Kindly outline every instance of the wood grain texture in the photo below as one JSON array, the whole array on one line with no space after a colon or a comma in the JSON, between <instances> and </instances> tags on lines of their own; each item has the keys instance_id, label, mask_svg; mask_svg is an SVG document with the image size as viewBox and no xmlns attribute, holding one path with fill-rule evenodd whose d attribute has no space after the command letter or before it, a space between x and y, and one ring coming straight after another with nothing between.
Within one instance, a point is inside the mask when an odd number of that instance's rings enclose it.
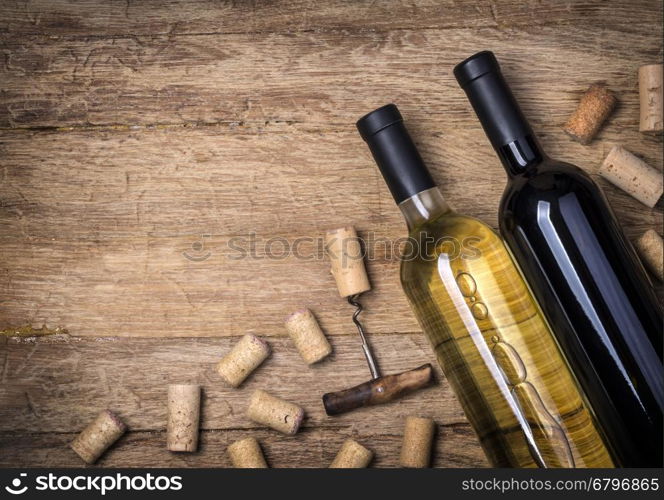
<instances>
[{"instance_id":1,"label":"wood grain texture","mask_svg":"<svg viewBox=\"0 0 664 500\"><path fill-rule=\"evenodd\" d=\"M398 259L385 248L397 248L406 227L365 146L355 132L319 134L299 131L257 134L214 127L198 127L132 131L16 131L5 134L2 146L3 180L1 188L0 251L4 265L0 277L0 326L17 326L27 323L65 326L72 335L113 336L209 336L242 335L250 330L262 335L287 335L282 322L288 314L304 306L313 309L325 331L334 335L354 333L350 307L338 294L321 245L314 242L327 229L353 223L375 251L367 266L373 289L361 298L366 307L363 318L370 333L419 331L398 282ZM495 226L497 208L504 184L504 174L489 147L469 148L484 141L481 130L429 132L413 121L417 140L447 198L461 212L478 217ZM662 208L652 210L600 179L629 236L636 239L648 228L662 228ZM553 155L573 158L594 174L603 158L607 144L601 141L589 148L578 146L553 127L543 141ZM634 136L632 151L651 150L654 158L661 157L654 141L643 144ZM285 241L292 248L300 238L299 253L282 256Z\"/></svg>"},{"instance_id":2,"label":"wood grain texture","mask_svg":"<svg viewBox=\"0 0 664 500\"><path fill-rule=\"evenodd\" d=\"M329 465L345 439L349 436L371 448L376 454L369 467L399 467L399 453L403 436L378 433L345 432L337 429L310 429L299 432L297 437L281 437L272 432L259 430L250 433L260 441L268 464L274 468L323 468ZM95 464L99 467L231 467L226 450L231 443L248 435L245 431L231 430L203 430L201 435L198 453L178 454L168 452L165 447L165 432L128 432ZM0 432L0 467L83 467L83 463L67 445L76 435L68 433L21 434ZM431 466L440 467L488 467L486 460L468 423L439 428Z\"/></svg>"},{"instance_id":3,"label":"wood grain texture","mask_svg":"<svg viewBox=\"0 0 664 500\"><path fill-rule=\"evenodd\" d=\"M398 28L441 29L456 27L500 27L527 26L576 22L597 23L639 30L630 21L637 18L642 23L657 24L654 12L658 7L657 2L645 0L610 2L591 0L569 2L551 1L494 0L490 1L420 0L406 2L385 0L329 0L321 3L314 0L271 1L231 0L149 0L120 2L107 0L32 0L6 3L0 23L0 33L62 37L99 36L114 37L144 35L170 35L174 34L284 32L336 30L386 30Z\"/></svg>"},{"instance_id":4,"label":"wood grain texture","mask_svg":"<svg viewBox=\"0 0 664 500\"><path fill-rule=\"evenodd\" d=\"M592 31L582 22L575 24L502 30L497 28L433 30L351 31L210 35L107 39L46 39L39 37L4 37L5 59L1 74L0 127L41 127L178 124L185 123L222 124L259 131L291 125L314 131L351 130L358 117L385 102L396 101L414 122L427 117L456 128L478 128L465 97L452 77L452 66L481 48L489 47L496 52L528 116L537 124L561 125L575 108L579 97L593 81L604 80L619 96L624 110L612 119L613 126L632 130L639 121L637 71L640 64L659 60L663 45L648 31L632 32L606 27Z\"/></svg>"},{"instance_id":5,"label":"wood grain texture","mask_svg":"<svg viewBox=\"0 0 664 500\"><path fill-rule=\"evenodd\" d=\"M494 225L505 177L451 72L453 64L477 50L491 48L497 54L525 112L550 155L578 164L599 181L632 241L651 227L662 234L662 203L651 210L596 176L597 168L615 142L662 170L662 138L639 135L637 67L662 60L662 2L650 0L519 1L280 1L155 0L118 2L101 0L0 1L0 329L28 324L66 327L73 336L20 340L0 336L0 466L76 466L82 463L66 445L102 408L116 409L132 429L100 462L101 466L228 466L225 446L250 433L260 439L270 466L327 466L347 436L376 451L375 466L397 466L404 416L411 414L434 417L439 424L435 466L485 466L483 454L446 382L387 406L365 409L331 419L325 416L319 398L324 392L351 386L368 378L347 303L339 298L325 258L313 240L327 229L352 223L377 251L367 266L373 290L361 298L367 309L362 316L385 374L406 370L433 359L398 284L398 261L386 253L381 238L394 242L405 234L401 217L353 123L363 114L387 102L396 102L445 196L456 209ZM205 393L200 451L187 457L165 451L166 388L168 383L202 383ZM620 107L588 148L569 140L560 129L584 90L594 81L603 81L619 95ZM238 392L223 388L213 367L235 338L248 332L271 338L276 352ZM287 438L253 425L242 416L248 395L258 387L302 405L310 416L299 436ZM332 358L311 369L306 368L287 338L282 320L301 306L312 308L336 349ZM271 238L273 253L301 238L301 257L266 258L264 247ZM242 258L238 246L255 248Z\"/></svg>"},{"instance_id":6,"label":"wood grain texture","mask_svg":"<svg viewBox=\"0 0 664 500\"><path fill-rule=\"evenodd\" d=\"M100 409L111 408L128 424L130 436L122 439L100 464L108 466L228 466L224 453L226 445L243 436L254 435L266 444L266 454L272 465L286 467L327 466L346 437L354 437L377 453L376 465L397 466L403 422L406 416L414 414L433 418L440 426L436 464L440 466L473 466L486 464L481 451L450 388L438 371L436 384L384 406L360 409L345 415L326 417L321 400L323 392L343 388L368 379L369 374L356 337L338 336L331 338L335 353L330 358L311 368L305 366L289 338L272 338L273 355L238 389L226 388L214 370L217 361L232 345L234 339L166 339L156 342L151 339L88 339L54 336L37 339L10 339L3 348L0 394L0 466L74 466L81 462L64 446ZM201 450L190 457L167 454L165 446L168 383L199 383L202 387ZM306 418L298 436L287 437L256 425L244 416L250 395L260 387L280 397L286 397L305 408ZM433 356L422 335L377 335L372 345L386 373L402 371L432 360ZM461 442L474 444L463 448Z\"/></svg>"}]
</instances>

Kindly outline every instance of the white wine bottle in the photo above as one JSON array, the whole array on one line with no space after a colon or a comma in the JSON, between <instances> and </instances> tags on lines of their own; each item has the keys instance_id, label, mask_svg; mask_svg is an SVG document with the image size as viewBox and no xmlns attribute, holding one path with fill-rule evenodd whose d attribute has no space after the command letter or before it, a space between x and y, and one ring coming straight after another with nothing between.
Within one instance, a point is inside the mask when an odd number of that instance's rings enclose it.
<instances>
[{"instance_id":1,"label":"white wine bottle","mask_svg":"<svg viewBox=\"0 0 664 500\"><path fill-rule=\"evenodd\" d=\"M498 467L612 467L614 463L584 395L561 353L541 311L502 240L495 231L477 219L459 214L449 208L432 179L405 127L400 113L395 105L388 105L371 112L357 122L358 130L368 145L408 225L409 237L408 253L402 256L401 283L419 322L432 345L440 365L457 396L492 465Z\"/></svg>"}]
</instances>

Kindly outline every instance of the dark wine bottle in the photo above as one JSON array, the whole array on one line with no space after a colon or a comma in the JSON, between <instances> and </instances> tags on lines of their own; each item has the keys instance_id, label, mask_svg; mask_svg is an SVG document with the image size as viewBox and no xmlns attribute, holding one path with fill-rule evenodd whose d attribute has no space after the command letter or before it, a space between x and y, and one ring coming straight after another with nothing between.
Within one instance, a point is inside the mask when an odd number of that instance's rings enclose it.
<instances>
[{"instance_id":1,"label":"dark wine bottle","mask_svg":"<svg viewBox=\"0 0 664 500\"><path fill-rule=\"evenodd\" d=\"M591 403L617 463L625 467L661 467L663 443L664 372L662 365L662 318L659 304L651 283L633 248L623 233L605 197L588 175L573 165L551 159L545 155L502 75L499 65L493 53L486 51L475 54L454 68L455 77L466 93L490 141L507 172L509 179L500 204L499 220L500 230L551 324L559 344Z\"/></svg>"}]
</instances>

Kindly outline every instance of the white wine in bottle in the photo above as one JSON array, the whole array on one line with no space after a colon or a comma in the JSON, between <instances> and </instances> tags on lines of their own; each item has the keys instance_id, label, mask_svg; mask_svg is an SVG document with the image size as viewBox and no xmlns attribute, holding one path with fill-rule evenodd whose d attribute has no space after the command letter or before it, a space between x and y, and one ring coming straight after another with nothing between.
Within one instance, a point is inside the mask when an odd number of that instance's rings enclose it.
<instances>
[{"instance_id":1,"label":"white wine in bottle","mask_svg":"<svg viewBox=\"0 0 664 500\"><path fill-rule=\"evenodd\" d=\"M360 133L368 145L409 227L409 252L402 256L401 283L417 318L434 349L439 363L458 398L492 465L498 467L612 467L614 463L584 395L568 366L536 302L501 238L489 226L474 218L461 215L450 209L432 179L406 129L397 107L389 104L365 116L357 123Z\"/></svg>"}]
</instances>

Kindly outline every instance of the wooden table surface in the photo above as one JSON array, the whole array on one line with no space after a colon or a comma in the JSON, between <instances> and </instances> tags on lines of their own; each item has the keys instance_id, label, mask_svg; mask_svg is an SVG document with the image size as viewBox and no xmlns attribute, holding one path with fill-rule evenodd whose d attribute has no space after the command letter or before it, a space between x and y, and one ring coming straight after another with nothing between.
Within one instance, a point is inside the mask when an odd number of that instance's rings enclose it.
<instances>
[{"instance_id":1,"label":"wooden table surface","mask_svg":"<svg viewBox=\"0 0 664 500\"><path fill-rule=\"evenodd\" d=\"M369 379L347 303L339 298L317 240L324 230L351 223L378 248L367 267L374 289L361 298L367 308L363 318L384 372L402 371L435 360L399 288L397 260L380 240L394 241L406 234L402 218L353 124L363 114L387 102L397 102L419 147L449 202L460 211L497 226L497 208L506 177L450 71L456 62L480 49L493 49L546 150L553 156L577 163L599 181L631 240L650 228L662 231L662 205L651 210L595 175L611 145L619 142L657 168L662 168L662 139L638 134L637 67L662 59L662 1L393 1L301 0L291 2L40 0L25 2L1 0L0 5L0 167L0 466L82 466L67 444L102 408L117 410L132 430L98 462L102 466L229 466L225 446L243 435L259 437L272 467L327 466L345 438L353 437L376 452L375 466L396 466L405 415L432 416L439 425L434 465L442 467L486 466L485 456L441 372L436 386L392 404L332 418L325 417L319 395ZM200 452L174 455L165 450L166 388L175 382L198 382L205 388ZM618 94L620 107L590 147L567 139L560 128L589 84L599 79ZM247 331L269 338L275 353L239 391L224 388L214 370L215 362ZM300 434L288 438L251 423L243 416L249 395L256 388L264 388L304 406L308 417ZM282 327L284 316L303 305L312 308L331 339L335 355L314 368L305 367ZM43 325L68 331L39 337L13 335L18 327Z\"/></svg>"}]
</instances>

